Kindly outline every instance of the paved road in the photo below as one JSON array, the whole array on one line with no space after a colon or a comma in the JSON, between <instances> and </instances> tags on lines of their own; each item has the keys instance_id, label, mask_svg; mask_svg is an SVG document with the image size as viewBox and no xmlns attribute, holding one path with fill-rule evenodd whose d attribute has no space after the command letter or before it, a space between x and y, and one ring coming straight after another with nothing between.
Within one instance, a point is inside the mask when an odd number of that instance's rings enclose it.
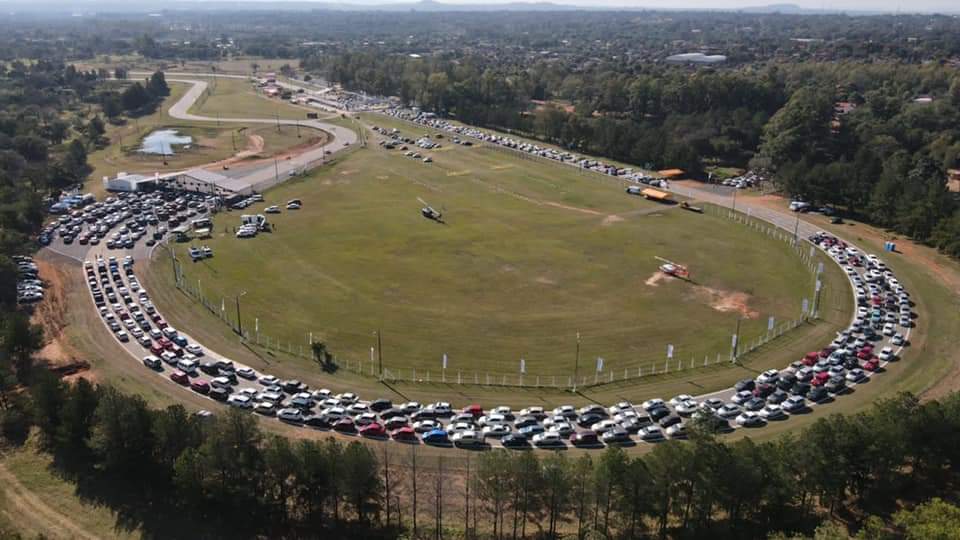
<instances>
[{"instance_id":1,"label":"paved road","mask_svg":"<svg viewBox=\"0 0 960 540\"><path fill-rule=\"evenodd\" d=\"M167 82L178 82L192 85L179 101L169 108L168 113L171 117L181 120L247 124L296 125L326 131L332 135L332 139L324 145L313 147L300 154L278 162L273 166L264 166L253 169L239 177L252 186L260 186L271 181L277 182L297 172L322 164L325 155L341 151L356 143L358 139L356 133L346 128L318 120L282 120L258 118L214 117L193 114L188 111L204 93L208 86L206 80L171 78Z\"/></svg>"}]
</instances>

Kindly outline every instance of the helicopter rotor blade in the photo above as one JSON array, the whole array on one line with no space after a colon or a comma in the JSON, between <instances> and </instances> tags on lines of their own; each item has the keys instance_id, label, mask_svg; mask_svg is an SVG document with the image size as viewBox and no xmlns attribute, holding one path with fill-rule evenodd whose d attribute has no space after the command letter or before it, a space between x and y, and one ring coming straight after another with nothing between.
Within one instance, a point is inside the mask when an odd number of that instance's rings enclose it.
<instances>
[{"instance_id":1,"label":"helicopter rotor blade","mask_svg":"<svg viewBox=\"0 0 960 540\"><path fill-rule=\"evenodd\" d=\"M417 197L418 202L419 202L425 206L431 206L426 201L419 197Z\"/></svg>"}]
</instances>

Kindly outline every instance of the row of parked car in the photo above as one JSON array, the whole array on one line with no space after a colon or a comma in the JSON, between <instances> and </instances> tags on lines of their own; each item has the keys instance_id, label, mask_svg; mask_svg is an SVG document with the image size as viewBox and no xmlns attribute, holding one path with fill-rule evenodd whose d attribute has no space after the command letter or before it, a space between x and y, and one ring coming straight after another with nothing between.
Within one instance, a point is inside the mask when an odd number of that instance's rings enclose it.
<instances>
[{"instance_id":1,"label":"row of parked car","mask_svg":"<svg viewBox=\"0 0 960 540\"><path fill-rule=\"evenodd\" d=\"M397 107L384 110L384 114L450 133L517 150L526 153L614 176L627 176L635 173L634 169L618 167L598 160L580 156L569 152L541 146L501 135L489 133L473 127L458 125L437 117L433 114L411 109Z\"/></svg>"},{"instance_id":2,"label":"row of parked car","mask_svg":"<svg viewBox=\"0 0 960 540\"><path fill-rule=\"evenodd\" d=\"M41 301L44 296L44 284L39 275L39 271L38 267L31 257L25 256L14 256L13 259L17 267L16 298L18 304L29 304Z\"/></svg>"}]
</instances>

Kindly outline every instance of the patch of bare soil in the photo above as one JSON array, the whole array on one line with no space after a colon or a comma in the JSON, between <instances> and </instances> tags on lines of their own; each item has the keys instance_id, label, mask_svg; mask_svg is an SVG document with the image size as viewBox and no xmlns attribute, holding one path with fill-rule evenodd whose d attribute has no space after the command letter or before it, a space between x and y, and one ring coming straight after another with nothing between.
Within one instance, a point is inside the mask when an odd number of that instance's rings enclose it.
<instances>
[{"instance_id":1,"label":"patch of bare soil","mask_svg":"<svg viewBox=\"0 0 960 540\"><path fill-rule=\"evenodd\" d=\"M546 285L556 285L557 283L556 281L545 276L537 276L539 277L535 278L535 282Z\"/></svg>"},{"instance_id":2,"label":"patch of bare soil","mask_svg":"<svg viewBox=\"0 0 960 540\"><path fill-rule=\"evenodd\" d=\"M624 221L624 218L618 215L613 214L606 216L603 220L601 224L604 226L609 226L615 223Z\"/></svg>"},{"instance_id":3,"label":"patch of bare soil","mask_svg":"<svg viewBox=\"0 0 960 540\"><path fill-rule=\"evenodd\" d=\"M725 291L703 286L695 286L693 289L695 295L702 297L714 310L722 312L735 312L739 313L746 318L753 319L759 316L759 313L749 307L750 296L744 292Z\"/></svg>"},{"instance_id":4,"label":"patch of bare soil","mask_svg":"<svg viewBox=\"0 0 960 540\"><path fill-rule=\"evenodd\" d=\"M78 355L65 338L64 331L66 324L65 314L67 313L66 292L66 277L63 273L63 269L41 259L36 260L40 277L46 285L44 293L44 301L38 304L32 316L32 322L42 327L46 340L42 349L36 353L37 359L45 362L55 370L62 368L72 367L71 372L88 369L89 365L84 361L78 360Z\"/></svg>"}]
</instances>

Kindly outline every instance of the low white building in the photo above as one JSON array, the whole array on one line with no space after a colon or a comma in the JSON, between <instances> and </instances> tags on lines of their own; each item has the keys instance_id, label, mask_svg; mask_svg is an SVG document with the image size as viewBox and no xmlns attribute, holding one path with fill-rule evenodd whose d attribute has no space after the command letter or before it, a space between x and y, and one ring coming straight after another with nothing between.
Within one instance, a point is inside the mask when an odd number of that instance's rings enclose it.
<instances>
[{"instance_id":1,"label":"low white building","mask_svg":"<svg viewBox=\"0 0 960 540\"><path fill-rule=\"evenodd\" d=\"M157 175L149 176L137 174L129 174L125 172L119 172L115 178L103 177L103 183L105 190L113 192L133 192L142 191L149 185L151 189L157 185Z\"/></svg>"}]
</instances>

